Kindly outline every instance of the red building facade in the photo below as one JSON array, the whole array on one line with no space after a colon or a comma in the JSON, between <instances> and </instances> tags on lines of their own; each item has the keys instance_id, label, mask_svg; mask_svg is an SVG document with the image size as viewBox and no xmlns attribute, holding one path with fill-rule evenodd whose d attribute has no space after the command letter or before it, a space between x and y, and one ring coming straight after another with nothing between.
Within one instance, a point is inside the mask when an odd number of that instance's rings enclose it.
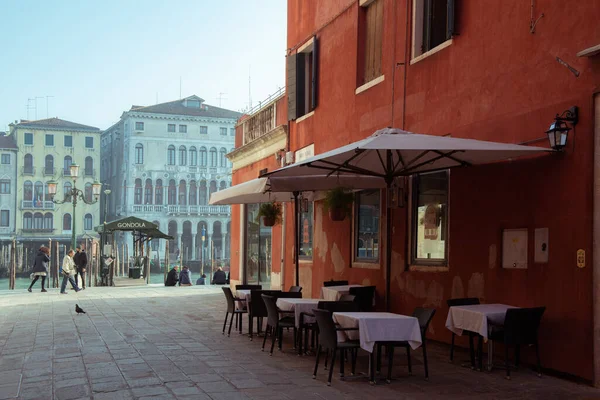
<instances>
[{"instance_id":1,"label":"red building facade","mask_svg":"<svg viewBox=\"0 0 600 400\"><path fill-rule=\"evenodd\" d=\"M600 58L591 48L600 43L600 3L594 0L557 2L509 0L505 1L336 0L318 1L288 0L287 93L271 102L269 114L266 106L237 123L236 150L229 155L234 165L233 185L258 177L260 171L277 169L289 154L318 154L366 137L378 129L389 126L417 133L547 146L546 131L556 114L577 105L580 117L563 152L522 160L451 170L446 177L413 177L407 180L405 204L388 210L385 192L361 196L350 219L332 223L319 200L312 205L311 224L301 224L301 239L306 248L299 263L300 281L305 296L319 297L322 282L333 278L377 286L377 304L383 307L385 282L385 215L392 212L391 311L409 314L417 305L438 308L428 334L435 340L450 342L450 332L444 327L448 298L479 297L482 302L547 307L540 334L543 367L599 383L600 370L594 368L600 332L597 276L592 241L600 229L594 217L594 187L598 186L600 147L594 138L600 135ZM287 288L295 283L293 206L286 203L284 223L273 228L263 249L270 253L270 286ZM248 257L247 206L232 206L231 283L248 281ZM527 239L526 269L503 268L503 232L512 229L525 230ZM547 234L545 254L536 255L536 233ZM254 134L247 120L261 116L263 127ZM585 265L578 264L577 251L585 251Z\"/></svg>"}]
</instances>

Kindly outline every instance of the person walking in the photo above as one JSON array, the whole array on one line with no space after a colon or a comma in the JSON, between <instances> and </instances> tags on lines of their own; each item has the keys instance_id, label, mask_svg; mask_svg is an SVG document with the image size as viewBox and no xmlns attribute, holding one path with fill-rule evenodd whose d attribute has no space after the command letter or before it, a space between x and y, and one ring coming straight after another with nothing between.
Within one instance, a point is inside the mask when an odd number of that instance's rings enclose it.
<instances>
[{"instance_id":1,"label":"person walking","mask_svg":"<svg viewBox=\"0 0 600 400\"><path fill-rule=\"evenodd\" d=\"M191 272L187 266L183 266L179 279L179 286L192 286L191 273Z\"/></svg>"},{"instance_id":2,"label":"person walking","mask_svg":"<svg viewBox=\"0 0 600 400\"><path fill-rule=\"evenodd\" d=\"M69 281L76 292L83 290L78 287L76 282L73 278L77 272L75 264L73 259L74 251L72 248L63 259L62 270L63 276L63 280L61 286L60 294L68 294L66 291L67 281Z\"/></svg>"},{"instance_id":3,"label":"person walking","mask_svg":"<svg viewBox=\"0 0 600 400\"><path fill-rule=\"evenodd\" d=\"M48 292L45 288L45 283L48 272L48 263L50 260L49 256L50 254L50 248L43 246L41 246L36 257L34 261L33 272L34 278L30 285L28 289L29 292L32 292L32 288L37 281L40 276L42 280L41 286L42 286L41 292Z\"/></svg>"},{"instance_id":4,"label":"person walking","mask_svg":"<svg viewBox=\"0 0 600 400\"><path fill-rule=\"evenodd\" d=\"M167 275L167 279L165 283L165 286L176 286L177 283L179 279L178 271L178 267L176 264L169 272Z\"/></svg>"},{"instance_id":5,"label":"person walking","mask_svg":"<svg viewBox=\"0 0 600 400\"><path fill-rule=\"evenodd\" d=\"M81 286L84 291L86 287L85 284L85 274L88 261L87 253L85 251L85 246L81 243L76 249L76 253L73 258L76 268L75 281L78 282L78 278L81 277Z\"/></svg>"}]
</instances>

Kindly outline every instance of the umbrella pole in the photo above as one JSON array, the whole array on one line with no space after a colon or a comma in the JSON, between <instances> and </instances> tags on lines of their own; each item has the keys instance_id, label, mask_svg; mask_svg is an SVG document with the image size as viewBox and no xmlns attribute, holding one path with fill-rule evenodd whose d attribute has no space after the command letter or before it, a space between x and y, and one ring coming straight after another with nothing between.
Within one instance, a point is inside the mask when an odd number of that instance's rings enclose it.
<instances>
[{"instance_id":1,"label":"umbrella pole","mask_svg":"<svg viewBox=\"0 0 600 400\"><path fill-rule=\"evenodd\" d=\"M299 200L298 198L299 192L293 192L294 198L294 234L295 246L294 244L295 249L294 253L295 273L295 285L299 287L299 233L298 229L299 225L299 211L298 213L299 205Z\"/></svg>"},{"instance_id":2,"label":"umbrella pole","mask_svg":"<svg viewBox=\"0 0 600 400\"><path fill-rule=\"evenodd\" d=\"M385 296L386 302L386 311L390 312L391 304L391 264L392 248L391 243L392 239L391 228L392 218L391 214L392 210L390 198L391 194L391 188L393 180L393 176L386 179L386 185L387 189L386 198L386 262L386 292ZM393 171L393 165L392 154L389 149L387 152L387 169L390 175Z\"/></svg>"}]
</instances>

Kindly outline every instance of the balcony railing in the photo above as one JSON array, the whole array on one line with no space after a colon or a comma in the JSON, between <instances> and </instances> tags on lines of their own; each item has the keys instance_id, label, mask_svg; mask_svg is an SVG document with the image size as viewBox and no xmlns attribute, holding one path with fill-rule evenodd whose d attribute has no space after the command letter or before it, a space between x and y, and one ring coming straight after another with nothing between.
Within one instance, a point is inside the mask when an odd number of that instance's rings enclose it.
<instances>
[{"instance_id":1,"label":"balcony railing","mask_svg":"<svg viewBox=\"0 0 600 400\"><path fill-rule=\"evenodd\" d=\"M31 166L23 166L22 169L22 175L28 176L32 176L35 175L35 168Z\"/></svg>"},{"instance_id":2,"label":"balcony railing","mask_svg":"<svg viewBox=\"0 0 600 400\"><path fill-rule=\"evenodd\" d=\"M164 210L164 206L162 205L133 205L132 208L132 212L137 213L154 214L158 213L162 213Z\"/></svg>"},{"instance_id":3,"label":"balcony railing","mask_svg":"<svg viewBox=\"0 0 600 400\"><path fill-rule=\"evenodd\" d=\"M212 214L215 215L230 215L230 206L204 206L171 205L167 205L166 210L167 214L173 215L175 214L198 215Z\"/></svg>"},{"instance_id":4,"label":"balcony railing","mask_svg":"<svg viewBox=\"0 0 600 400\"><path fill-rule=\"evenodd\" d=\"M20 230L23 233L53 233L55 229L53 228L24 228Z\"/></svg>"},{"instance_id":5,"label":"balcony railing","mask_svg":"<svg viewBox=\"0 0 600 400\"><path fill-rule=\"evenodd\" d=\"M273 130L276 126L276 103L275 101L263 108L247 119L242 122L243 132L243 143L244 145L257 139Z\"/></svg>"},{"instance_id":6,"label":"balcony railing","mask_svg":"<svg viewBox=\"0 0 600 400\"><path fill-rule=\"evenodd\" d=\"M95 177L96 175L96 169L92 168L85 168L84 171L84 176L89 177Z\"/></svg>"},{"instance_id":7,"label":"balcony railing","mask_svg":"<svg viewBox=\"0 0 600 400\"><path fill-rule=\"evenodd\" d=\"M48 210L52 210L55 208L55 204L51 201L44 201L40 200L33 202L35 201L29 200L23 200L21 204L21 209L31 209Z\"/></svg>"},{"instance_id":8,"label":"balcony railing","mask_svg":"<svg viewBox=\"0 0 600 400\"><path fill-rule=\"evenodd\" d=\"M71 168L67 168L62 170L62 176L65 177L69 177L71 176L70 169Z\"/></svg>"},{"instance_id":9,"label":"balcony railing","mask_svg":"<svg viewBox=\"0 0 600 400\"><path fill-rule=\"evenodd\" d=\"M56 168L50 167L44 167L43 171L43 175L46 176L52 176L56 174Z\"/></svg>"}]
</instances>

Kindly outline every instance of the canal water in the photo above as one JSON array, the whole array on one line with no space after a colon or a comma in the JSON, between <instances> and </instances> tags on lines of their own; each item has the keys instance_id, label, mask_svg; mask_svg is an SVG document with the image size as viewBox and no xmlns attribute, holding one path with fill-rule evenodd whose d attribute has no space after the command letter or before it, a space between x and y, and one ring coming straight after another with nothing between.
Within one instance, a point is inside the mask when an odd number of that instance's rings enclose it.
<instances>
[{"instance_id":1,"label":"canal water","mask_svg":"<svg viewBox=\"0 0 600 400\"><path fill-rule=\"evenodd\" d=\"M15 289L27 289L32 281L28 278L21 278L17 277L15 281ZM150 284L164 284L164 274L160 273L152 273L150 277ZM0 290L9 290L9 278L0 278ZM38 280L34 288L37 288L37 290L41 290L41 280ZM198 278L197 274L192 274L192 279L194 284Z\"/></svg>"}]
</instances>

